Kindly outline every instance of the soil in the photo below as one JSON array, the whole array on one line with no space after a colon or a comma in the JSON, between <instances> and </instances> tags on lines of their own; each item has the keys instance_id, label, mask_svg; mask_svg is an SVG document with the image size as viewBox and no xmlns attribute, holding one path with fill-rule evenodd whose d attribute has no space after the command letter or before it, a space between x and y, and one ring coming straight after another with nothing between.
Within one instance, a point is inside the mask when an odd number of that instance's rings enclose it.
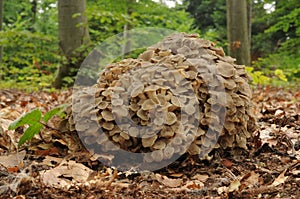
<instances>
[{"instance_id":1,"label":"soil","mask_svg":"<svg viewBox=\"0 0 300 199\"><path fill-rule=\"evenodd\" d=\"M211 160L200 160L196 157L184 155L168 166L157 171L145 171L141 172L123 171L108 167L95 160L84 150L77 150L78 145L72 135L59 131L59 118L55 118L37 135L30 141L22 145L16 153L17 141L26 128L20 127L13 131L8 130L8 125L22 114L38 106L44 112L67 101L70 91L63 91L52 93L43 92L29 93L13 90L0 90L0 199L13 198L17 199L34 198L83 198L87 199L102 198L296 198L300 198L300 91L268 87L254 89L253 98L257 120L259 127L248 144L249 150L236 149L224 151L216 150L211 153Z\"/></svg>"}]
</instances>

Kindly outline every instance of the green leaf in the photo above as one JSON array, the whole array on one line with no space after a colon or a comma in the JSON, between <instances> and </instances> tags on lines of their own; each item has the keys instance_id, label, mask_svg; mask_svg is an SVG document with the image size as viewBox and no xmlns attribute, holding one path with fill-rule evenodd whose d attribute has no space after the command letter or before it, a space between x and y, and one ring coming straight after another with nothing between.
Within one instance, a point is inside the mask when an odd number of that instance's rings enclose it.
<instances>
[{"instance_id":1,"label":"green leaf","mask_svg":"<svg viewBox=\"0 0 300 199\"><path fill-rule=\"evenodd\" d=\"M33 124L26 129L26 130L20 139L18 143L18 146L20 146L26 142L27 141L31 139L32 139L32 137L36 134L40 132L40 131L43 127L43 125L39 123L35 123Z\"/></svg>"},{"instance_id":2,"label":"green leaf","mask_svg":"<svg viewBox=\"0 0 300 199\"><path fill-rule=\"evenodd\" d=\"M250 67L246 66L245 68L246 72L250 73L253 72L254 68L252 67Z\"/></svg>"},{"instance_id":3,"label":"green leaf","mask_svg":"<svg viewBox=\"0 0 300 199\"><path fill-rule=\"evenodd\" d=\"M81 16L81 13L76 13L72 15L72 18L76 18Z\"/></svg>"},{"instance_id":4,"label":"green leaf","mask_svg":"<svg viewBox=\"0 0 300 199\"><path fill-rule=\"evenodd\" d=\"M60 115L66 106L67 105L61 105L56 107L44 114L44 122L47 123L52 117L56 115Z\"/></svg>"},{"instance_id":5,"label":"green leaf","mask_svg":"<svg viewBox=\"0 0 300 199\"><path fill-rule=\"evenodd\" d=\"M279 79L281 79L283 81L287 82L287 79L285 75L281 69L276 69L274 73L275 75L279 77Z\"/></svg>"},{"instance_id":6,"label":"green leaf","mask_svg":"<svg viewBox=\"0 0 300 199\"><path fill-rule=\"evenodd\" d=\"M262 75L259 77L259 84L266 85L269 83L270 80L271 79L266 76Z\"/></svg>"},{"instance_id":7,"label":"green leaf","mask_svg":"<svg viewBox=\"0 0 300 199\"><path fill-rule=\"evenodd\" d=\"M33 125L39 122L42 116L42 115L41 111L37 108L25 114L10 124L9 128L7 129L12 130L13 130L17 128L26 124Z\"/></svg>"}]
</instances>

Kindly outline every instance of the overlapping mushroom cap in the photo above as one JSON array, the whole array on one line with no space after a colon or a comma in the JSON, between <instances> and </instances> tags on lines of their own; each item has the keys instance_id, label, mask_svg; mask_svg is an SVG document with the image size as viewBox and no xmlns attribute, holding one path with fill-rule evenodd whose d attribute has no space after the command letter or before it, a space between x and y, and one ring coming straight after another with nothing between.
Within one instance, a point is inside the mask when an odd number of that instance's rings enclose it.
<instances>
[{"instance_id":1,"label":"overlapping mushroom cap","mask_svg":"<svg viewBox=\"0 0 300 199\"><path fill-rule=\"evenodd\" d=\"M136 153L144 153L144 162L160 161L171 158L175 154L181 155L187 151L193 155L199 154L203 156L213 148L241 147L246 149L246 142L255 128L255 120L252 112L251 91L247 82L248 78L244 66L234 64L234 59L225 55L222 48L217 48L212 42L201 39L196 35L191 35L183 34L173 34L162 41L150 47L136 59L125 59L119 62L110 64L100 73L97 84L90 88L81 90L80 96L73 100L73 115L69 113L69 130L76 130L82 139L85 145L93 147L100 146L102 152L116 151L120 149Z\"/></svg>"}]
</instances>

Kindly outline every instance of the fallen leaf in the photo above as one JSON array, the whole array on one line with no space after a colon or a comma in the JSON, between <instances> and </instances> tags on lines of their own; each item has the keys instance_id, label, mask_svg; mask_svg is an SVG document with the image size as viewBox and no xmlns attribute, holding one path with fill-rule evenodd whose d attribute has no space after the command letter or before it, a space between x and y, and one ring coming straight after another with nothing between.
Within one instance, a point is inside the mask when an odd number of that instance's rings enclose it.
<instances>
[{"instance_id":1,"label":"fallen leaf","mask_svg":"<svg viewBox=\"0 0 300 199\"><path fill-rule=\"evenodd\" d=\"M174 174L170 174L170 176L178 178L182 177L184 174L182 173L172 173Z\"/></svg>"},{"instance_id":2,"label":"fallen leaf","mask_svg":"<svg viewBox=\"0 0 300 199\"><path fill-rule=\"evenodd\" d=\"M277 110L276 110L274 115L276 116L274 117L279 117L284 115L285 114L284 111L283 111L279 109Z\"/></svg>"},{"instance_id":3,"label":"fallen leaf","mask_svg":"<svg viewBox=\"0 0 300 199\"><path fill-rule=\"evenodd\" d=\"M273 182L271 185L272 186L277 186L284 183L288 177L289 176L284 176L287 170L286 168Z\"/></svg>"},{"instance_id":4,"label":"fallen leaf","mask_svg":"<svg viewBox=\"0 0 300 199\"><path fill-rule=\"evenodd\" d=\"M45 165L52 166L50 165L56 164L60 164L63 160L64 159L50 156L46 156L42 163Z\"/></svg>"},{"instance_id":5,"label":"fallen leaf","mask_svg":"<svg viewBox=\"0 0 300 199\"><path fill-rule=\"evenodd\" d=\"M242 181L241 179L242 183L242 184L246 185L246 187L250 188L254 186L255 184L259 183L259 176L260 176L259 174L254 172L254 171L249 172L251 173L245 174L248 176L245 178L243 177Z\"/></svg>"},{"instance_id":6,"label":"fallen leaf","mask_svg":"<svg viewBox=\"0 0 300 199\"><path fill-rule=\"evenodd\" d=\"M154 175L156 176L156 180L162 184L168 187L169 187L173 188L178 187L182 185L183 181L182 179L171 179L166 176L163 176L159 174Z\"/></svg>"},{"instance_id":7,"label":"fallen leaf","mask_svg":"<svg viewBox=\"0 0 300 199\"><path fill-rule=\"evenodd\" d=\"M292 174L296 176L300 176L300 170L295 170L291 171Z\"/></svg>"},{"instance_id":8,"label":"fallen leaf","mask_svg":"<svg viewBox=\"0 0 300 199\"><path fill-rule=\"evenodd\" d=\"M197 174L193 176L192 179L196 179L202 182L206 182L206 180L210 177L206 174Z\"/></svg>"},{"instance_id":9,"label":"fallen leaf","mask_svg":"<svg viewBox=\"0 0 300 199\"><path fill-rule=\"evenodd\" d=\"M295 98L300 97L300 91L299 91L294 94Z\"/></svg>"},{"instance_id":10,"label":"fallen leaf","mask_svg":"<svg viewBox=\"0 0 300 199\"><path fill-rule=\"evenodd\" d=\"M19 167L17 166L13 167L8 167L7 170L8 172L13 173L17 173L19 171Z\"/></svg>"},{"instance_id":11,"label":"fallen leaf","mask_svg":"<svg viewBox=\"0 0 300 199\"><path fill-rule=\"evenodd\" d=\"M260 131L260 138L262 142L262 145L266 143L271 147L276 146L277 142L278 142L277 139L269 135L275 130L271 127L267 127L266 129Z\"/></svg>"},{"instance_id":12,"label":"fallen leaf","mask_svg":"<svg viewBox=\"0 0 300 199\"><path fill-rule=\"evenodd\" d=\"M200 189L204 187L204 186L203 182L201 182L198 180L194 180L192 181L188 181L186 185L184 187L188 188L189 189Z\"/></svg>"},{"instance_id":13,"label":"fallen leaf","mask_svg":"<svg viewBox=\"0 0 300 199\"><path fill-rule=\"evenodd\" d=\"M220 195L224 193L227 193L228 191L228 187L224 186L220 187L218 187L217 190L218 194Z\"/></svg>"},{"instance_id":14,"label":"fallen leaf","mask_svg":"<svg viewBox=\"0 0 300 199\"><path fill-rule=\"evenodd\" d=\"M5 156L0 156L0 161L1 165L2 165L7 168L10 168L18 166L23 160L26 154L26 151L20 151L22 152L15 153Z\"/></svg>"},{"instance_id":15,"label":"fallen leaf","mask_svg":"<svg viewBox=\"0 0 300 199\"><path fill-rule=\"evenodd\" d=\"M230 168L233 164L230 160L223 158L222 161L222 163L225 167Z\"/></svg>"},{"instance_id":16,"label":"fallen leaf","mask_svg":"<svg viewBox=\"0 0 300 199\"><path fill-rule=\"evenodd\" d=\"M238 179L236 179L232 181L231 182L229 186L228 192L229 190L229 192L238 191L241 184L240 180Z\"/></svg>"},{"instance_id":17,"label":"fallen leaf","mask_svg":"<svg viewBox=\"0 0 300 199\"><path fill-rule=\"evenodd\" d=\"M52 148L44 150L36 150L34 153L34 155L39 156L55 155L56 155L60 154L59 153L58 149L56 147L52 147Z\"/></svg>"},{"instance_id":18,"label":"fallen leaf","mask_svg":"<svg viewBox=\"0 0 300 199\"><path fill-rule=\"evenodd\" d=\"M90 169L82 164L78 163L74 161L70 161L65 163L64 163L52 169L45 171L41 171L40 173L42 181L44 184L51 187L52 186L60 188L63 188L71 184L71 183L73 181L78 182L86 182L93 170ZM71 179L72 181L69 180Z\"/></svg>"}]
</instances>

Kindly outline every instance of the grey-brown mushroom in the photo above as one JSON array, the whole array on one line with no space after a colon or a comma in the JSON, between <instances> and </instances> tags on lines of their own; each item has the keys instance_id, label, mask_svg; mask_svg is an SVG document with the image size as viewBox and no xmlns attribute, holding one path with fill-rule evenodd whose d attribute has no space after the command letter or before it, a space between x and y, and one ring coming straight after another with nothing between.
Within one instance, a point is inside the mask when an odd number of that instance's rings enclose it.
<instances>
[{"instance_id":1,"label":"grey-brown mushroom","mask_svg":"<svg viewBox=\"0 0 300 199\"><path fill-rule=\"evenodd\" d=\"M109 64L100 72L98 82L93 86L82 90L73 101L72 108L68 110L67 125L71 131L76 130L87 146L99 143L105 152L116 151L118 147L131 152L144 154L144 162L161 161L171 158L175 154L180 155L186 152L193 155L202 154L202 158L207 158L206 153L215 148L232 148L236 147L245 148L248 141L255 129L256 124L254 115L252 111L251 94L251 89L247 82L248 78L245 67L234 63L236 59L226 56L222 48L216 47L214 43L199 38L194 34L177 33L169 36L163 40L151 46L136 59L125 59L118 62ZM94 99L92 105L90 99Z\"/></svg>"}]
</instances>

